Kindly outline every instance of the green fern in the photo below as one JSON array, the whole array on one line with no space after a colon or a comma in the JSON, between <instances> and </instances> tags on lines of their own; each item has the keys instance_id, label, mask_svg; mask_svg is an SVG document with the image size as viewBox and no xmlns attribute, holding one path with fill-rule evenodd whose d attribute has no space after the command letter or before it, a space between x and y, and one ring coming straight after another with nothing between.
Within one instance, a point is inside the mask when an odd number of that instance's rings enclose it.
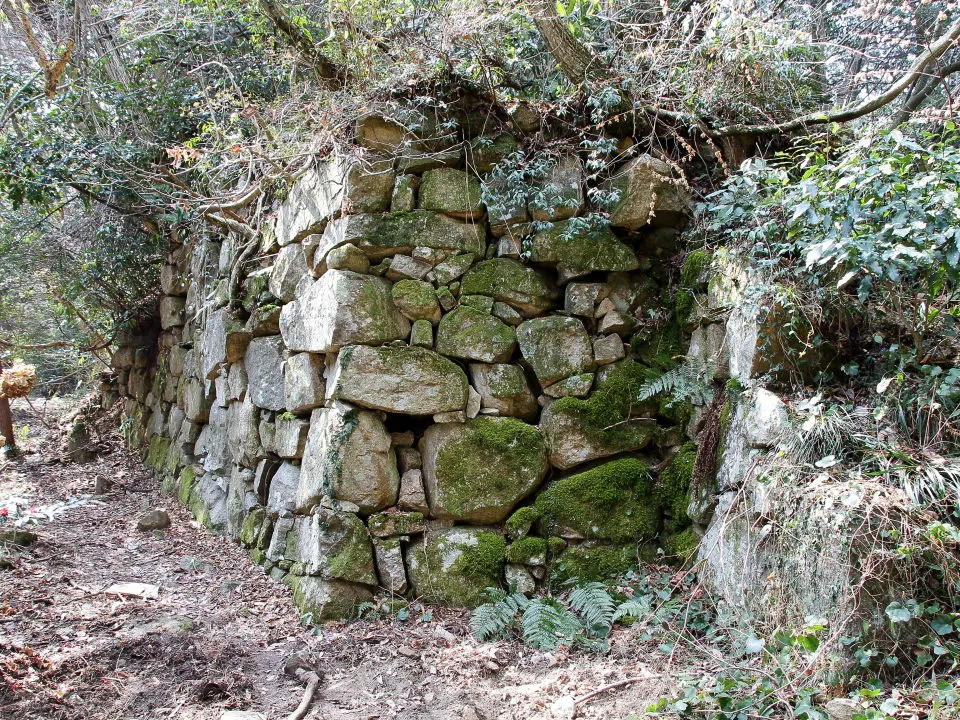
<instances>
[{"instance_id":1,"label":"green fern","mask_svg":"<svg viewBox=\"0 0 960 720\"><path fill-rule=\"evenodd\" d=\"M641 386L637 392L637 402L643 402L661 394L670 394L674 402L681 402L689 400L697 404L708 404L712 397L711 380L713 376L711 365L697 362L688 362L666 372Z\"/></svg>"},{"instance_id":2,"label":"green fern","mask_svg":"<svg viewBox=\"0 0 960 720\"><path fill-rule=\"evenodd\" d=\"M572 609L580 614L584 619L586 626L595 632L599 630L605 633L611 627L616 609L615 602L606 590L604 584L597 582L590 582L574 588L568 601Z\"/></svg>"},{"instance_id":3,"label":"green fern","mask_svg":"<svg viewBox=\"0 0 960 720\"><path fill-rule=\"evenodd\" d=\"M583 633L584 628L580 620L555 599L537 599L530 600L523 612L522 619L523 639L526 644L535 649L550 650L564 644L572 648L578 644L578 636Z\"/></svg>"},{"instance_id":4,"label":"green fern","mask_svg":"<svg viewBox=\"0 0 960 720\"><path fill-rule=\"evenodd\" d=\"M474 636L483 641L487 641L506 638L514 631L518 629L517 616L522 613L530 601L521 593L509 594L500 589L494 588L487 588L485 594L492 601L477 607L471 618L470 623Z\"/></svg>"},{"instance_id":5,"label":"green fern","mask_svg":"<svg viewBox=\"0 0 960 720\"><path fill-rule=\"evenodd\" d=\"M653 611L651 595L639 595L620 604L616 609L612 618L612 623L625 618L636 620L651 615Z\"/></svg>"}]
</instances>

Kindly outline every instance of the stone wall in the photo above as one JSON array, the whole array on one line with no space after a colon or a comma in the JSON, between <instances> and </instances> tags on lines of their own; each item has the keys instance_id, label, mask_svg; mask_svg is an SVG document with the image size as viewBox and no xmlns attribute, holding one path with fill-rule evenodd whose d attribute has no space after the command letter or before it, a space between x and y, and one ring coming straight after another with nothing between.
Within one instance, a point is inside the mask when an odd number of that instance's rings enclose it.
<instances>
[{"instance_id":1,"label":"stone wall","mask_svg":"<svg viewBox=\"0 0 960 720\"><path fill-rule=\"evenodd\" d=\"M695 544L686 510L692 451L686 433L691 407L658 397L638 404L635 391L674 364L686 347L674 309L670 260L678 254L677 234L689 211L689 190L659 161L637 153L619 166L606 188L620 191L609 226L599 230L579 219L590 211L582 161L575 155L559 156L534 202L489 212L490 169L518 146L515 136L472 137L465 131L437 147L383 116L369 116L357 124L356 152L317 161L276 205L269 230L251 241L234 236L199 238L172 251L162 272L159 339L123 347L115 361L125 405L127 435L172 492L206 525L245 544L270 575L290 585L301 608L318 619L344 615L379 588L454 605L473 605L486 587L511 584L526 592L552 579L598 578L630 566L638 557L681 556Z\"/></svg>"}]
</instances>

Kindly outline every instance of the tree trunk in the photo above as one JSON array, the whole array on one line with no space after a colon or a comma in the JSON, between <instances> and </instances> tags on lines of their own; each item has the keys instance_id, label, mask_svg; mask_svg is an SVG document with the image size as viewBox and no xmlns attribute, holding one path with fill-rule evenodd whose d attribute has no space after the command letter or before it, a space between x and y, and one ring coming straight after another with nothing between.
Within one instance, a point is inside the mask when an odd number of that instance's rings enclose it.
<instances>
[{"instance_id":1,"label":"tree trunk","mask_svg":"<svg viewBox=\"0 0 960 720\"><path fill-rule=\"evenodd\" d=\"M565 20L558 15L553 0L528 0L532 18L537 28L543 37L551 53L565 76L574 84L580 84L590 76L600 75L599 68L593 65L594 57L590 52L573 34L568 27Z\"/></svg>"},{"instance_id":2,"label":"tree trunk","mask_svg":"<svg viewBox=\"0 0 960 720\"><path fill-rule=\"evenodd\" d=\"M4 439L3 445L0 449L0 453L9 456L17 455L17 448L15 442L15 437L13 428L12 417L9 400L4 397L0 397L0 434ZM0 376L3 372L3 366L2 359L0 359Z\"/></svg>"}]
</instances>

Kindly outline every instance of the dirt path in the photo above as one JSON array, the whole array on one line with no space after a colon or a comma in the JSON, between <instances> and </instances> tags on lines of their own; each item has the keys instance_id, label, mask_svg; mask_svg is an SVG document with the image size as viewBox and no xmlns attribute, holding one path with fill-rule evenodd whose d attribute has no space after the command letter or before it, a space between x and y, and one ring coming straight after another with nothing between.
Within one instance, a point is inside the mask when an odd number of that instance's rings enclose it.
<instances>
[{"instance_id":1,"label":"dirt path","mask_svg":"<svg viewBox=\"0 0 960 720\"><path fill-rule=\"evenodd\" d=\"M607 656L536 653L517 643L480 644L468 634L467 612L415 607L404 622L387 612L382 619L329 624L315 630L302 625L287 588L268 579L240 547L207 531L171 499L161 496L155 478L122 450L107 421L94 441L104 453L90 463L76 464L62 460L62 430L55 424L64 404L33 402L50 428L21 400L14 404L16 425L29 427L24 458L0 464L0 514L7 509L5 528L19 511L38 518L29 528L39 537L30 547L8 551L9 569L0 570L0 717L43 720L219 719L227 709L254 711L271 720L285 718L299 703L303 686L283 673L284 660L299 654L317 664L324 678L308 718L331 720L397 718L449 720L521 720L570 716L553 703L627 677L659 672L651 663L651 648L640 645L628 630L618 630ZM669 681L650 679L603 695L581 710L577 717L614 719L638 714L669 688ZM138 531L136 522L146 509L163 506L168 510L172 525L163 531ZM158 585L156 600L117 595L105 591L119 581ZM113 483L108 494L90 497L98 477Z\"/></svg>"}]
</instances>

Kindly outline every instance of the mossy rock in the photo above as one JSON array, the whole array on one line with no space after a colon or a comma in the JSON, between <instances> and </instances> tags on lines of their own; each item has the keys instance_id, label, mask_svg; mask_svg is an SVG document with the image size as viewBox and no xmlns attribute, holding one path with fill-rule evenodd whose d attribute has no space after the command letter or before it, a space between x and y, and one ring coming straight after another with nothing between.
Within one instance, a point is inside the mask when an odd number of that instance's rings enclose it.
<instances>
[{"instance_id":1,"label":"mossy rock","mask_svg":"<svg viewBox=\"0 0 960 720\"><path fill-rule=\"evenodd\" d=\"M394 284L391 291L394 304L405 317L414 321L423 319L435 322L439 320L441 315L435 288L429 283L422 281L410 279L403 279Z\"/></svg>"},{"instance_id":2,"label":"mossy rock","mask_svg":"<svg viewBox=\"0 0 960 720\"><path fill-rule=\"evenodd\" d=\"M645 332L636 333L630 340L630 347L631 355L643 364L661 371L665 371L676 367L679 362L685 358L686 348L682 331L679 323L673 322L651 333Z\"/></svg>"},{"instance_id":3,"label":"mossy rock","mask_svg":"<svg viewBox=\"0 0 960 720\"><path fill-rule=\"evenodd\" d=\"M659 529L661 518L661 505L652 488L647 464L637 458L620 458L554 482L536 498L535 506L542 514L541 525L552 534L556 534L621 543L653 537Z\"/></svg>"},{"instance_id":4,"label":"mossy rock","mask_svg":"<svg viewBox=\"0 0 960 720\"><path fill-rule=\"evenodd\" d=\"M248 547L254 546L259 538L261 528L266 519L266 511L262 508L254 508L245 516L240 529L239 538L240 542Z\"/></svg>"},{"instance_id":5,"label":"mossy rock","mask_svg":"<svg viewBox=\"0 0 960 720\"><path fill-rule=\"evenodd\" d=\"M439 353L447 356L489 363L508 362L512 356L517 342L515 330L488 313L470 306L462 305L446 315L441 319L437 329L436 348Z\"/></svg>"},{"instance_id":6,"label":"mossy rock","mask_svg":"<svg viewBox=\"0 0 960 720\"><path fill-rule=\"evenodd\" d=\"M407 569L414 595L430 603L437 603L455 607L471 607L483 602L486 587L501 587L506 548L505 538L499 533L485 528L454 527L428 532L421 541L411 546L407 553Z\"/></svg>"},{"instance_id":7,"label":"mossy rock","mask_svg":"<svg viewBox=\"0 0 960 720\"><path fill-rule=\"evenodd\" d=\"M302 573L332 580L343 580L373 586L377 584L372 545L366 527L361 519L352 513L327 511L323 510L307 518L302 517L295 520L294 529L288 534L285 558L293 560L302 566Z\"/></svg>"},{"instance_id":8,"label":"mossy rock","mask_svg":"<svg viewBox=\"0 0 960 720\"><path fill-rule=\"evenodd\" d=\"M506 561L510 563L537 566L541 566L546 564L548 548L547 542L544 538L528 536L516 540L507 547L506 554Z\"/></svg>"},{"instance_id":9,"label":"mossy rock","mask_svg":"<svg viewBox=\"0 0 960 720\"><path fill-rule=\"evenodd\" d=\"M684 527L689 524L687 510L690 501L689 494L689 489L697 453L696 445L689 441L677 452L666 466L660 471L659 478L655 488L656 494L662 506L670 512L674 523L674 527Z\"/></svg>"},{"instance_id":10,"label":"mossy rock","mask_svg":"<svg viewBox=\"0 0 960 720\"><path fill-rule=\"evenodd\" d=\"M292 588L294 603L305 617L306 621L316 624L331 620L355 617L357 606L372 599L373 593L369 587L342 581L333 581L315 577L289 574L284 577L283 582Z\"/></svg>"},{"instance_id":11,"label":"mossy rock","mask_svg":"<svg viewBox=\"0 0 960 720\"><path fill-rule=\"evenodd\" d=\"M479 417L464 423L436 424L427 429L421 442L421 452L424 463L424 481L432 513L436 518L457 520L478 524L500 523L519 502L538 487L547 470L546 447L538 429L514 418Z\"/></svg>"},{"instance_id":12,"label":"mossy rock","mask_svg":"<svg viewBox=\"0 0 960 720\"><path fill-rule=\"evenodd\" d=\"M630 271L639 268L639 262L632 249L618 239L608 226L598 228L588 224L579 218L555 223L551 228L539 232L531 239L530 259L534 262L555 263L559 271Z\"/></svg>"},{"instance_id":13,"label":"mossy rock","mask_svg":"<svg viewBox=\"0 0 960 720\"><path fill-rule=\"evenodd\" d=\"M474 218L482 212L481 191L480 181L463 171L450 168L439 168L424 173L419 188L419 207L426 210L431 210L463 218Z\"/></svg>"},{"instance_id":14,"label":"mossy rock","mask_svg":"<svg viewBox=\"0 0 960 720\"><path fill-rule=\"evenodd\" d=\"M643 450L654 438L658 430L656 422L643 416L652 414L658 403L640 403L636 401L637 393L656 373L631 360L620 363L599 385L587 399L568 397L557 400L542 414L541 427L549 449L551 464L561 469L567 469L588 461L630 451Z\"/></svg>"},{"instance_id":15,"label":"mossy rock","mask_svg":"<svg viewBox=\"0 0 960 720\"><path fill-rule=\"evenodd\" d=\"M541 314L553 305L557 292L544 276L534 269L508 258L495 258L475 264L462 279L461 293L465 295L486 295L511 306L517 310L525 317L531 317Z\"/></svg>"},{"instance_id":16,"label":"mossy rock","mask_svg":"<svg viewBox=\"0 0 960 720\"><path fill-rule=\"evenodd\" d=\"M582 544L565 547L553 563L551 569L551 579L561 583L570 581L583 582L605 582L617 577L637 565L637 554L635 545L612 545Z\"/></svg>"},{"instance_id":17,"label":"mossy rock","mask_svg":"<svg viewBox=\"0 0 960 720\"><path fill-rule=\"evenodd\" d=\"M151 438L147 455L144 463L158 472L163 472L165 466L171 443L171 439L156 435Z\"/></svg>"},{"instance_id":18,"label":"mossy rock","mask_svg":"<svg viewBox=\"0 0 960 720\"><path fill-rule=\"evenodd\" d=\"M425 529L425 519L423 514L419 512L387 512L370 516L368 520L368 526L371 536L378 538L389 538L398 536L418 534L423 533Z\"/></svg>"},{"instance_id":19,"label":"mossy rock","mask_svg":"<svg viewBox=\"0 0 960 720\"><path fill-rule=\"evenodd\" d=\"M466 148L467 161L468 167L472 167L476 172L485 173L489 172L499 163L519 148L518 140L511 134L501 134L493 138L483 136L474 139Z\"/></svg>"},{"instance_id":20,"label":"mossy rock","mask_svg":"<svg viewBox=\"0 0 960 720\"><path fill-rule=\"evenodd\" d=\"M661 543L664 550L668 557L676 558L683 564L690 562L696 555L699 548L700 540L692 528L688 528L682 531L666 536Z\"/></svg>"},{"instance_id":21,"label":"mossy rock","mask_svg":"<svg viewBox=\"0 0 960 720\"><path fill-rule=\"evenodd\" d=\"M535 522L540 520L541 516L540 512L533 506L528 506L517 509L506 521L504 526L511 538L517 539L526 536L530 531Z\"/></svg>"}]
</instances>

